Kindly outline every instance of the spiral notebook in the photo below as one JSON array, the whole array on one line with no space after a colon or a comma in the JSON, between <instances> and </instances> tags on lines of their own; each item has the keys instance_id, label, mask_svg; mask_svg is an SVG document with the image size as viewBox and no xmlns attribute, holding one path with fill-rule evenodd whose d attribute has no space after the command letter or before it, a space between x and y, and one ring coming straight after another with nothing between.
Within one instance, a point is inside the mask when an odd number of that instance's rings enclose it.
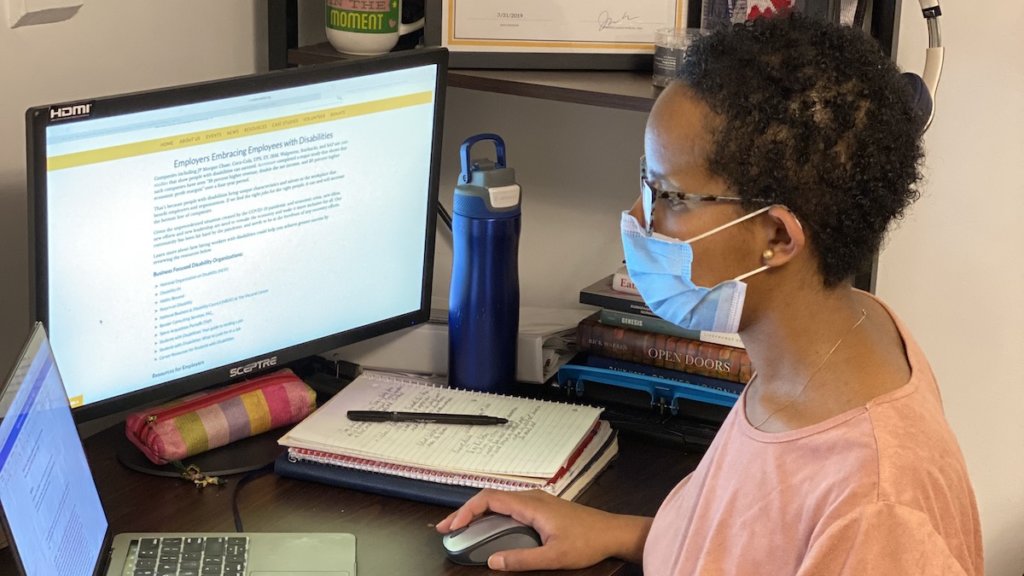
<instances>
[{"instance_id":1,"label":"spiral notebook","mask_svg":"<svg viewBox=\"0 0 1024 576\"><path fill-rule=\"evenodd\" d=\"M415 378L367 371L278 441L289 448L288 457L293 462L312 462L443 484L515 490L539 487L554 494L574 496L584 487L575 481L583 474L592 479L617 453L616 436L606 422L599 421L600 408L438 387ZM492 426L447 425L407 422L355 422L347 419L347 410L437 412L499 416L509 420L508 424Z\"/></svg>"}]
</instances>

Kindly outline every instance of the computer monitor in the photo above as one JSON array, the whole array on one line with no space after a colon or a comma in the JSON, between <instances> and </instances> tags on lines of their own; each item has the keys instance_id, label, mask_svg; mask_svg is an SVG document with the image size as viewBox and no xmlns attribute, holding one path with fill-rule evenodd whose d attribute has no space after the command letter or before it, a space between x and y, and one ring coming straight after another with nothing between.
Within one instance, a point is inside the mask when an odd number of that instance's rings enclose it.
<instances>
[{"instance_id":1,"label":"computer monitor","mask_svg":"<svg viewBox=\"0 0 1024 576\"><path fill-rule=\"evenodd\" d=\"M407 53L283 71L160 90L36 107L27 110L28 176L33 274L33 318L45 324L78 422L253 375L303 357L426 321L429 313L447 52L435 48Z\"/></svg>"}]
</instances>

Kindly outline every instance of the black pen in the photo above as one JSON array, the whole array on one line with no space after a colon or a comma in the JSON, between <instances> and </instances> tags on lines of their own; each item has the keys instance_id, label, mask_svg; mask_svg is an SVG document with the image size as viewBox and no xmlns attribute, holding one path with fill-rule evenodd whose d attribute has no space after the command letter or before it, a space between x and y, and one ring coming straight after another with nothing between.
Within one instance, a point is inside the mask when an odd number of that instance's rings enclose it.
<instances>
[{"instance_id":1,"label":"black pen","mask_svg":"<svg viewBox=\"0 0 1024 576\"><path fill-rule=\"evenodd\" d=\"M505 424L509 421L505 418L483 415L434 413L420 412L365 411L351 410L346 413L349 420L367 422L402 422L437 423L467 425L492 425Z\"/></svg>"}]
</instances>

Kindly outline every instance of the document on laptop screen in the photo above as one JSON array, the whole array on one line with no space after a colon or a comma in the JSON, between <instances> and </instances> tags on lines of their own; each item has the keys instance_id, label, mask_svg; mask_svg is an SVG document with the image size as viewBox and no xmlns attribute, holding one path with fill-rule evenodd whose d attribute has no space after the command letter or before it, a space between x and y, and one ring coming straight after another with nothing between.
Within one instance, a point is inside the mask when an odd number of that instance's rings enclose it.
<instances>
[{"instance_id":1,"label":"document on laptop screen","mask_svg":"<svg viewBox=\"0 0 1024 576\"><path fill-rule=\"evenodd\" d=\"M0 398L3 419L0 425L0 501L18 555L27 575L91 576L100 555L108 524L70 411L66 394L42 330L37 326L27 350Z\"/></svg>"}]
</instances>

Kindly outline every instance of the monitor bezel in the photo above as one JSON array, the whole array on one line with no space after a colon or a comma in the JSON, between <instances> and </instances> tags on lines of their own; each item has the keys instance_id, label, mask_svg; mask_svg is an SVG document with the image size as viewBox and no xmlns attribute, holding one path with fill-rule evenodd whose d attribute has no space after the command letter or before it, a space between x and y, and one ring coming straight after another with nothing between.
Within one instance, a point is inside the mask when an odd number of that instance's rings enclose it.
<instances>
[{"instance_id":1,"label":"monitor bezel","mask_svg":"<svg viewBox=\"0 0 1024 576\"><path fill-rule=\"evenodd\" d=\"M191 393L217 385L226 384L279 368L283 365L349 344L426 322L429 318L433 275L436 223L448 64L448 50L441 48L424 48L413 51L289 69L151 90L30 107L26 112L30 319L49 328L47 257L46 127L54 123L74 122L76 120L50 120L50 108L88 103L92 105L89 118L99 118L163 108L177 104L249 95L262 92L428 65L436 65L433 142L431 146L425 231L420 309L356 328L257 355L195 374L74 408L72 412L77 422L82 423ZM277 357L273 367L236 376L230 375L231 368L247 365L271 357Z\"/></svg>"}]
</instances>

